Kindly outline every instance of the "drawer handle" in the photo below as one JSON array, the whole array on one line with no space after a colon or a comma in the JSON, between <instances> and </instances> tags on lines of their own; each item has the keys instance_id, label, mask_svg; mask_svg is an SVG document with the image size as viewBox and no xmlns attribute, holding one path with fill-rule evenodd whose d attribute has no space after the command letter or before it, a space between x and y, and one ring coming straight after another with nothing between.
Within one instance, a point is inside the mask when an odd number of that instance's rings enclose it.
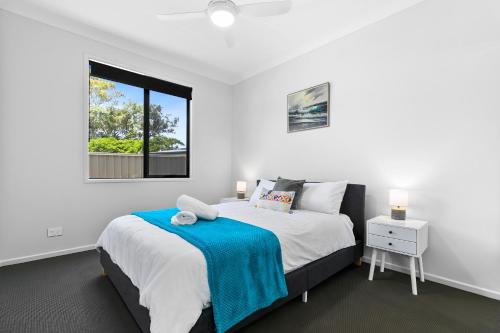
<instances>
[{"instance_id":1,"label":"drawer handle","mask_svg":"<svg viewBox=\"0 0 500 333\"><path fill-rule=\"evenodd\" d=\"M390 231L389 230L389 234L392 234L394 232Z\"/></svg>"},{"instance_id":2,"label":"drawer handle","mask_svg":"<svg viewBox=\"0 0 500 333\"><path fill-rule=\"evenodd\" d=\"M392 243L388 243L389 246L392 246Z\"/></svg>"}]
</instances>

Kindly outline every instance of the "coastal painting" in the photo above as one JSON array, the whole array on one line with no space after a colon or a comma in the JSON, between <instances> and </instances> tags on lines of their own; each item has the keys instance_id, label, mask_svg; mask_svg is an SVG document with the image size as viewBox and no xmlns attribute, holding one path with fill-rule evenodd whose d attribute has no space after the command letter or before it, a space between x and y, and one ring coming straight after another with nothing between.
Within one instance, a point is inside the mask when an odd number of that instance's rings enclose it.
<instances>
[{"instance_id":1,"label":"coastal painting","mask_svg":"<svg viewBox=\"0 0 500 333\"><path fill-rule=\"evenodd\" d=\"M329 126L329 99L330 87L329 82L319 85L287 95L287 108L288 132L293 132Z\"/></svg>"}]
</instances>

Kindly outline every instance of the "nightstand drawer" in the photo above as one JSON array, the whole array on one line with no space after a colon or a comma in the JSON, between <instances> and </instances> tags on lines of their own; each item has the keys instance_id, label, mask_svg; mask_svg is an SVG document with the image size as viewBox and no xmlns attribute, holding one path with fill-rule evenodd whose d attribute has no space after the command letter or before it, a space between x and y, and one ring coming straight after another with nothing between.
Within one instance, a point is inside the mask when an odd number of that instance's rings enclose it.
<instances>
[{"instance_id":1,"label":"nightstand drawer","mask_svg":"<svg viewBox=\"0 0 500 333\"><path fill-rule=\"evenodd\" d=\"M416 255L416 249L417 251L416 243L408 241L387 237L372 234L368 233L367 246L369 246L405 253L412 255Z\"/></svg>"},{"instance_id":2,"label":"nightstand drawer","mask_svg":"<svg viewBox=\"0 0 500 333\"><path fill-rule=\"evenodd\" d=\"M414 242L418 241L417 240L417 233L415 229L404 228L400 227L383 224L373 223L368 223L368 233L383 236Z\"/></svg>"}]
</instances>

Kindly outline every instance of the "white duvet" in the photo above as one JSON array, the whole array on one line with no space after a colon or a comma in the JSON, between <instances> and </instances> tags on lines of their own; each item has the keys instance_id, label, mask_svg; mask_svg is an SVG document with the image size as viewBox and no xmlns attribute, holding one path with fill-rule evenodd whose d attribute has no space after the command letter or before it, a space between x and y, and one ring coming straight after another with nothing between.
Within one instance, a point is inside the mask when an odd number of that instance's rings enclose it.
<instances>
[{"instance_id":1,"label":"white duvet","mask_svg":"<svg viewBox=\"0 0 500 333\"><path fill-rule=\"evenodd\" d=\"M210 293L208 285L206 261L201 251L178 236L157 227L134 215L126 215L115 219L108 225L98 240L97 245L102 247L109 253L111 258L131 280L140 291L140 304L149 309L151 321L151 333L188 333L199 318L202 310L210 305ZM352 231L353 225L346 215L333 215L301 210L295 211L290 214L252 207L245 201L215 205L220 212L220 216L234 219L270 230L278 237L281 246L284 269L286 273L343 248L355 245L355 239Z\"/></svg>"}]
</instances>

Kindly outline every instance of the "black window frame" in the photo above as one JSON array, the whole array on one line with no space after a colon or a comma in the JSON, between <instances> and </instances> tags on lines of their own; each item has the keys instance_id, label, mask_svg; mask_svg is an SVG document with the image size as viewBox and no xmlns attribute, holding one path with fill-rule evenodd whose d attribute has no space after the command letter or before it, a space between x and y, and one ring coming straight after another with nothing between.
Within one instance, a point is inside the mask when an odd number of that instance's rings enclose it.
<instances>
[{"instance_id":1,"label":"black window frame","mask_svg":"<svg viewBox=\"0 0 500 333\"><path fill-rule=\"evenodd\" d=\"M143 106L144 117L143 120L143 179L154 178L190 178L190 125L191 113L192 87L185 86L156 78L105 64L95 61L89 59L89 78L94 77L117 82L137 87L143 89L144 93ZM181 175L149 175L149 157L150 121L149 117L150 105L150 90L179 97L186 99L186 141L185 145L186 149L186 173ZM106 178L91 178L94 179L108 179ZM140 178L130 178L133 179L142 179Z\"/></svg>"}]
</instances>

